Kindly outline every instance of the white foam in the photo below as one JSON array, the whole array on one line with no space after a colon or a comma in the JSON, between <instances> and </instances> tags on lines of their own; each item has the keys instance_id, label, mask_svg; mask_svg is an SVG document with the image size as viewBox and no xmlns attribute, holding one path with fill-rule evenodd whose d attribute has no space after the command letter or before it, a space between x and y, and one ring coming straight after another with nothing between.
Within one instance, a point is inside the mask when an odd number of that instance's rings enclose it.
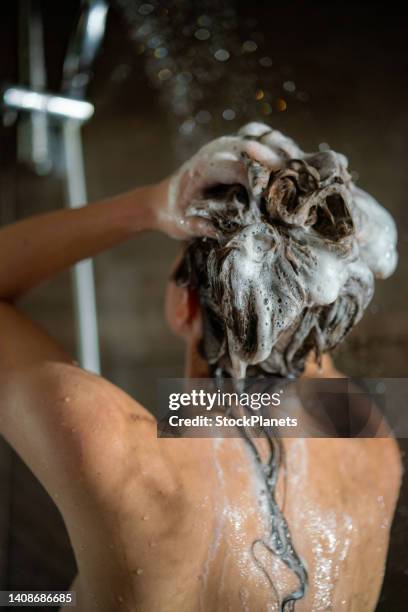
<instances>
[{"instance_id":1,"label":"white foam","mask_svg":"<svg viewBox=\"0 0 408 612\"><path fill-rule=\"evenodd\" d=\"M261 123L253 122L243 127L236 137L222 137L206 145L186 167L197 169L197 163L216 165L220 183L241 182L248 190L249 205L243 213L243 204L236 203L236 219L240 229L225 242L228 253L221 266L219 282L225 288L224 298L219 306L227 326L227 340L234 378L244 378L247 365L255 365L265 361L280 342L283 351L286 345L281 338L295 328L306 308L333 304L355 280L356 288L361 287L361 304L364 308L372 297L373 275L384 279L394 271L397 262L396 243L397 237L396 226L390 214L371 196L354 186L347 171L347 157L331 151L314 155L304 153L293 140ZM321 179L318 188L309 196L304 196L305 216L294 216L294 225L288 225L288 220L269 216L262 207L262 198L266 195L256 178L260 175L262 185L266 185L265 172L270 172L270 166L247 163L246 170L242 165L242 151L248 151L248 141L256 158L266 159L265 149L269 151L269 160L280 160L280 165L284 168L289 158L304 159L312 168L314 174ZM326 205L332 195L342 199L355 227L355 234L336 239L321 234L308 223L309 210ZM232 216L231 201L207 200L191 201L190 212L211 220L214 214L221 215L224 206L226 218ZM250 334L250 307L255 309L257 341L251 355L246 347L245 338L236 334L234 323L238 316L241 320L241 328ZM241 161L240 172L244 174L239 181L231 162ZM327 218L333 215L327 207ZM345 219L339 218L340 225ZM282 222L286 229L282 232Z\"/></svg>"}]
</instances>

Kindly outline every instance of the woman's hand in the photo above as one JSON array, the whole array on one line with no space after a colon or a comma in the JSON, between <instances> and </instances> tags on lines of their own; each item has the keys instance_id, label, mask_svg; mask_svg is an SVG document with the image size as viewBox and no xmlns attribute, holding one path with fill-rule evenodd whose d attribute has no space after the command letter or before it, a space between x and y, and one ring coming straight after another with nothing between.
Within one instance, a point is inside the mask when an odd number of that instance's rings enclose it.
<instances>
[{"instance_id":1,"label":"woman's hand","mask_svg":"<svg viewBox=\"0 0 408 612\"><path fill-rule=\"evenodd\" d=\"M280 161L276 153L268 147L253 140L249 140L240 136L220 137L205 145L170 178L164 181L157 186L160 192L155 204L154 219L154 227L176 239L186 239L196 236L213 236L215 231L210 222L193 214L189 209L190 205L195 201L201 199L205 190L220 184L241 184L248 188L247 158L249 158L269 167L278 166Z\"/></svg>"}]
</instances>

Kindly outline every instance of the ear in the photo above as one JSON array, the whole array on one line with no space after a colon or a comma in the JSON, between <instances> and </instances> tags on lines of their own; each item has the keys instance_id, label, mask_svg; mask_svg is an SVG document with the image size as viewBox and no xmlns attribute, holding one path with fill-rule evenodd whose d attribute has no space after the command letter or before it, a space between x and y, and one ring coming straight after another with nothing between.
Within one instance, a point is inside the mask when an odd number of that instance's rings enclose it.
<instances>
[{"instance_id":1,"label":"ear","mask_svg":"<svg viewBox=\"0 0 408 612\"><path fill-rule=\"evenodd\" d=\"M165 312L167 321L172 331L177 335L182 337L186 340L199 341L202 336L202 322L200 306L197 291L177 285L173 280L168 286L166 296Z\"/></svg>"}]
</instances>

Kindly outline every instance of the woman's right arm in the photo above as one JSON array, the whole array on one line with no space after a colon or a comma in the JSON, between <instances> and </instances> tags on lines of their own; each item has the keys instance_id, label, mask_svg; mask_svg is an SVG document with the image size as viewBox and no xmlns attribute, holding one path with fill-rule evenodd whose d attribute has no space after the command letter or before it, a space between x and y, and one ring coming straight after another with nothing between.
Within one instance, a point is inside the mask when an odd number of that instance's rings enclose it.
<instances>
[{"instance_id":1,"label":"woman's right arm","mask_svg":"<svg viewBox=\"0 0 408 612\"><path fill-rule=\"evenodd\" d=\"M86 372L73 364L73 359L55 339L16 307L15 302L32 288L82 259L90 257L121 242L134 238L141 231L156 228L156 208L166 204L168 181L160 185L137 189L126 194L73 210L62 210L25 219L0 229L0 432L14 448L51 494L65 485L69 493L78 480L81 469L92 478L95 456L108 456L108 447L120 449L119 441L115 446L115 432L120 431L122 415L120 406L126 403L121 397L126 395L104 379ZM134 402L135 410L144 410Z\"/></svg>"},{"instance_id":2,"label":"woman's right arm","mask_svg":"<svg viewBox=\"0 0 408 612\"><path fill-rule=\"evenodd\" d=\"M100 252L135 237L139 231L155 229L155 211L159 202L167 198L167 182L161 184L139 188L119 196L75 209L63 209L53 212L34 216L17 222L0 229L0 300L12 302L22 296L32 288L66 268L84 259L95 256Z\"/></svg>"}]
</instances>

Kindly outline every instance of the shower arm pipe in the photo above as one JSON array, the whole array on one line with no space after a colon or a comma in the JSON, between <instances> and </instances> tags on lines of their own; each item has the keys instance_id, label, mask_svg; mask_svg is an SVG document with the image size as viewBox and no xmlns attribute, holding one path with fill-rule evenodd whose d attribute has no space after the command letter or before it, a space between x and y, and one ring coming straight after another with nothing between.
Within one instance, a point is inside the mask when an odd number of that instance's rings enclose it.
<instances>
[{"instance_id":1,"label":"shower arm pipe","mask_svg":"<svg viewBox=\"0 0 408 612\"><path fill-rule=\"evenodd\" d=\"M19 60L20 81L28 84L31 90L41 92L45 90L47 85L47 78L45 60L43 23L38 0L21 0L21 8L19 22L19 45L20 49ZM20 123L18 127L18 155L21 160L27 159L34 167L38 174L46 174L52 167L50 152L49 131L48 118L46 114L37 112L34 108L30 114L28 122Z\"/></svg>"},{"instance_id":2,"label":"shower arm pipe","mask_svg":"<svg viewBox=\"0 0 408 612\"><path fill-rule=\"evenodd\" d=\"M82 0L80 14L76 28L70 40L63 67L62 88L63 97L67 97L71 100L76 99L82 103L91 74L91 68L104 36L108 6L106 0ZM100 374L100 357L93 261L89 259L75 265L72 272L73 278L74 309L79 363L87 370ZM62 128L63 145L66 173L66 202L68 207L73 208L86 204L87 196L81 128L81 121L74 119L65 119Z\"/></svg>"},{"instance_id":3,"label":"shower arm pipe","mask_svg":"<svg viewBox=\"0 0 408 612\"><path fill-rule=\"evenodd\" d=\"M75 321L78 359L81 366L87 370L99 374L101 370L95 291L94 270L92 259L86 259L76 264L72 270ZM63 146L66 169L66 203L69 208L77 208L87 203L87 196L81 130L81 122L73 119L64 120L62 127L63 133Z\"/></svg>"}]
</instances>

